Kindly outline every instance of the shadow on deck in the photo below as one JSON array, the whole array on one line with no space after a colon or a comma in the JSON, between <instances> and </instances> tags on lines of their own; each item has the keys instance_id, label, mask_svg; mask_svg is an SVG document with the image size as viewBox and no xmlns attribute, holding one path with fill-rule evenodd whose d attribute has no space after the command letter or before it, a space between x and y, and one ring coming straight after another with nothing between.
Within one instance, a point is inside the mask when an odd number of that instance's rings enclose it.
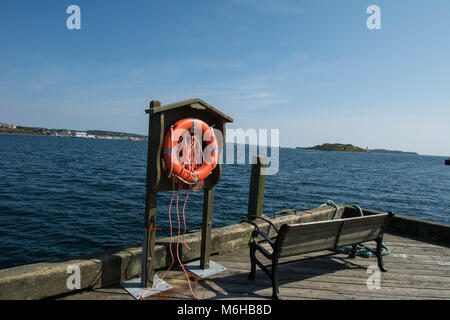
<instances>
[{"instance_id":1,"label":"shadow on deck","mask_svg":"<svg viewBox=\"0 0 450 320\"><path fill-rule=\"evenodd\" d=\"M384 260L389 272L380 274L379 290L367 285L369 277L375 274L368 271L368 267L376 264L376 258L366 258L358 257L351 259L346 255L327 252L315 253L281 259L279 269L280 294L282 299L346 299L450 299L450 247L441 244L423 241L401 235L385 234L385 241L392 251ZM252 281L248 280L250 265L249 253L247 249L223 255L212 256L212 260L225 266L227 270L202 281L190 273L191 283L195 294L201 299L227 300L270 299L272 294L271 281L261 270L257 269L256 280ZM169 272L165 280L172 285L173 289L151 297L148 300L158 299L193 299L184 274L180 267ZM85 299L94 300L117 299L134 299L119 286L115 286L65 296L63 299ZM164 268L157 273L161 275L165 272ZM369 279L369 284L377 284Z\"/></svg>"}]
</instances>

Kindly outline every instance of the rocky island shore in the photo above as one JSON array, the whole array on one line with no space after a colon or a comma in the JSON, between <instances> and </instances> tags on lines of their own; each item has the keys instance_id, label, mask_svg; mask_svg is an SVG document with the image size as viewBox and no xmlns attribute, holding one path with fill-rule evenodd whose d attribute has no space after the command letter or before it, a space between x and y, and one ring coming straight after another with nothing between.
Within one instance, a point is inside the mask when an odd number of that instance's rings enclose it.
<instances>
[{"instance_id":1,"label":"rocky island shore","mask_svg":"<svg viewBox=\"0 0 450 320\"><path fill-rule=\"evenodd\" d=\"M336 143L332 144L330 143L326 143L321 145L317 145L313 147L299 147L299 149L311 150L328 151L349 152L372 153L379 153L396 154L400 154L419 155L415 152L408 152L395 150L377 149L370 149L366 148L366 149L350 144L344 144Z\"/></svg>"}]
</instances>

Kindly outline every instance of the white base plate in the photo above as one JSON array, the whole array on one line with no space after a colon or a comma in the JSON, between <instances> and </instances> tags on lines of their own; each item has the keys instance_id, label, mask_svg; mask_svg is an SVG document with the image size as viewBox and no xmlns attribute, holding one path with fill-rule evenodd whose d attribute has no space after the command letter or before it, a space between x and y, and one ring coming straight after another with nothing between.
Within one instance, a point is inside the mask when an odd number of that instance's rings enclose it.
<instances>
[{"instance_id":1,"label":"white base plate","mask_svg":"<svg viewBox=\"0 0 450 320\"><path fill-rule=\"evenodd\" d=\"M120 285L131 295L137 300L141 299L142 294L150 288L143 288L141 285L141 277L133 279L124 282ZM172 289L172 287L168 283L163 280L161 280L158 285L145 295L144 298L156 294L160 293L167 290ZM161 279L155 275L153 281L154 285Z\"/></svg>"},{"instance_id":2,"label":"white base plate","mask_svg":"<svg viewBox=\"0 0 450 320\"><path fill-rule=\"evenodd\" d=\"M200 260L199 260L186 264L185 265L186 269L203 279L226 270L226 267L223 266L211 260L210 265L208 269L201 269L200 266Z\"/></svg>"}]
</instances>

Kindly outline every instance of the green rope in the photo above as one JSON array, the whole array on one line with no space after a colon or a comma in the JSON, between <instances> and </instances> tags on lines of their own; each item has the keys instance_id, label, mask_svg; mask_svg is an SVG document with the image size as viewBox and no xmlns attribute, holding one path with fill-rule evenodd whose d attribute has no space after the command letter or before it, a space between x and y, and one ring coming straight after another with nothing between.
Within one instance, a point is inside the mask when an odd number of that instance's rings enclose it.
<instances>
[{"instance_id":1,"label":"green rope","mask_svg":"<svg viewBox=\"0 0 450 320\"><path fill-rule=\"evenodd\" d=\"M359 244L356 247L355 254L367 258L373 257L374 255L371 251L367 250L363 245ZM332 220L336 220L337 214L339 210L338 206L331 200L328 200L328 201L320 206L321 207L328 206L332 206L336 208L335 212L333 215ZM334 251L341 253L349 254L353 251L353 246L346 246L338 248ZM390 253L390 249L383 243L382 244L382 255L387 255ZM353 207L359 210L360 216L364 216L363 211L359 205L354 204Z\"/></svg>"},{"instance_id":2,"label":"green rope","mask_svg":"<svg viewBox=\"0 0 450 320\"><path fill-rule=\"evenodd\" d=\"M328 206L332 206L336 208L335 212L331 220L334 220L336 217L339 210L338 206L331 200L328 200L328 201L320 206L321 207Z\"/></svg>"}]
</instances>

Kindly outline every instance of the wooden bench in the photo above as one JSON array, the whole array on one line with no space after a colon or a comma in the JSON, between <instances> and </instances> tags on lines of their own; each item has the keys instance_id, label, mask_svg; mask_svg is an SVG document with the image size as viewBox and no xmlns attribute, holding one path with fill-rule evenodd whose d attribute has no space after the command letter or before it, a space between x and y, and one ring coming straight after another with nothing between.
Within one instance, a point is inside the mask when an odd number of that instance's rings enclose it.
<instances>
[{"instance_id":1,"label":"wooden bench","mask_svg":"<svg viewBox=\"0 0 450 320\"><path fill-rule=\"evenodd\" d=\"M379 267L382 272L386 272L382 258L382 246L383 234L389 220L394 214L389 212L367 216L348 218L307 223L293 224L286 224L282 225L279 231L268 219L257 217L267 222L276 230L277 234L274 241L254 224L257 228L252 232L250 247L251 271L249 275L249 280L255 280L256 264L268 275L272 282L273 291L272 296L273 299L280 299L278 286L278 264L279 258L325 250L335 250L340 247L345 246L352 246L350 257L355 257L356 245L369 241L375 240L377 245L376 250L366 247L365 248L375 254L377 258ZM270 270L259 261L256 257L257 250L272 262ZM256 238L260 236L271 245L272 252L270 252L261 245Z\"/></svg>"}]
</instances>

